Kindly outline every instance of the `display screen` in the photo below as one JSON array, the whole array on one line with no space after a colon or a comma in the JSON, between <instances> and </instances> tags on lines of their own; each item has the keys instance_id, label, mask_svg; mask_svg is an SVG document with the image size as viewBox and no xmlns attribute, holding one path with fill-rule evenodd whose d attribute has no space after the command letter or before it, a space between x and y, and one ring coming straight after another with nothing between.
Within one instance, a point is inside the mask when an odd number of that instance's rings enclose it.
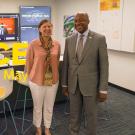
<instances>
[{"instance_id":1,"label":"display screen","mask_svg":"<svg viewBox=\"0 0 135 135\"><path fill-rule=\"evenodd\" d=\"M21 42L28 42L29 43L34 39L39 37L38 30L38 28L36 27L21 27Z\"/></svg>"},{"instance_id":2,"label":"display screen","mask_svg":"<svg viewBox=\"0 0 135 135\"><path fill-rule=\"evenodd\" d=\"M42 19L46 19L50 20L51 18L51 8L47 6L21 6L20 9L20 25L23 26L37 26Z\"/></svg>"},{"instance_id":3,"label":"display screen","mask_svg":"<svg viewBox=\"0 0 135 135\"><path fill-rule=\"evenodd\" d=\"M19 18L18 14L0 14L0 41L18 41L19 39Z\"/></svg>"}]
</instances>

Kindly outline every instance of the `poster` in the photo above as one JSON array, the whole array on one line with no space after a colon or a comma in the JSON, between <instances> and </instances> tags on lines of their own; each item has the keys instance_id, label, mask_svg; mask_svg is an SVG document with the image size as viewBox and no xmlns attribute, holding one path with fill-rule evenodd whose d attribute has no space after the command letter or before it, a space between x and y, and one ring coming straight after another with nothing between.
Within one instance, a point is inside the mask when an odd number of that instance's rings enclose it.
<instances>
[{"instance_id":1,"label":"poster","mask_svg":"<svg viewBox=\"0 0 135 135\"><path fill-rule=\"evenodd\" d=\"M107 43L107 45L109 49L120 50L121 48L122 26L122 15L123 1L121 0L99 0L99 5L98 16L97 31L102 34L105 35Z\"/></svg>"},{"instance_id":2,"label":"poster","mask_svg":"<svg viewBox=\"0 0 135 135\"><path fill-rule=\"evenodd\" d=\"M64 37L66 37L71 36L74 31L74 15L70 16L65 15L64 18Z\"/></svg>"},{"instance_id":3,"label":"poster","mask_svg":"<svg viewBox=\"0 0 135 135\"><path fill-rule=\"evenodd\" d=\"M114 10L119 10L120 8L120 0L100 0L100 11Z\"/></svg>"}]
</instances>

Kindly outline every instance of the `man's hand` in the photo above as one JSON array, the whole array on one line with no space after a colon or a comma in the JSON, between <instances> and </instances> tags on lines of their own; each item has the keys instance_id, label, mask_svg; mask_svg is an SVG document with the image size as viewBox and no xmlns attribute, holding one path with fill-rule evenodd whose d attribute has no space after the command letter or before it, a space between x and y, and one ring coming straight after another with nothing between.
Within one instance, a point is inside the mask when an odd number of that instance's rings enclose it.
<instances>
[{"instance_id":1,"label":"man's hand","mask_svg":"<svg viewBox=\"0 0 135 135\"><path fill-rule=\"evenodd\" d=\"M103 102L107 100L107 92L99 92L98 96L98 100L99 102Z\"/></svg>"},{"instance_id":2,"label":"man's hand","mask_svg":"<svg viewBox=\"0 0 135 135\"><path fill-rule=\"evenodd\" d=\"M62 90L63 95L65 96L69 96L68 87L63 87Z\"/></svg>"}]
</instances>

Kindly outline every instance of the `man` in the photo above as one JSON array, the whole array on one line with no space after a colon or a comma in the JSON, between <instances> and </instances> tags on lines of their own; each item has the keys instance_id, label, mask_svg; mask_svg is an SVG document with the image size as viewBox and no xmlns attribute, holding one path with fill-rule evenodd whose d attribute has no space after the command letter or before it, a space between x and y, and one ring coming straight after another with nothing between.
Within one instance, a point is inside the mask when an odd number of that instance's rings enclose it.
<instances>
[{"instance_id":1,"label":"man","mask_svg":"<svg viewBox=\"0 0 135 135\"><path fill-rule=\"evenodd\" d=\"M7 28L3 26L5 25L2 23L0 25L0 35L3 35L8 34Z\"/></svg>"},{"instance_id":2,"label":"man","mask_svg":"<svg viewBox=\"0 0 135 135\"><path fill-rule=\"evenodd\" d=\"M5 40L6 36L6 34L8 34L7 28L3 26L5 25L2 23L0 25L0 38L1 40Z\"/></svg>"},{"instance_id":3,"label":"man","mask_svg":"<svg viewBox=\"0 0 135 135\"><path fill-rule=\"evenodd\" d=\"M97 96L99 101L103 102L107 99L108 79L108 62L107 47L106 43L105 38L104 36L89 30L88 31L89 18L87 14L85 13L77 13L75 17L75 28L77 32L77 33L66 39L65 44L65 49L63 62L62 73L62 83L63 91L64 95L68 96L69 94L70 104L70 135L79 135L79 131L81 119L81 112L84 111L85 117L87 123L86 128L86 135L96 135L96 116Z\"/></svg>"}]
</instances>

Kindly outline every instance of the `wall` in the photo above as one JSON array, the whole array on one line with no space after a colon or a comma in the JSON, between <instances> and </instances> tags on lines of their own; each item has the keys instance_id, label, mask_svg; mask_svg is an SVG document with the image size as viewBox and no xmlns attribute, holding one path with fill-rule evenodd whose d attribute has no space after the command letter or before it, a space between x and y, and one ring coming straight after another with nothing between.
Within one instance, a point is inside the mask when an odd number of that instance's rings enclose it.
<instances>
[{"instance_id":1,"label":"wall","mask_svg":"<svg viewBox=\"0 0 135 135\"><path fill-rule=\"evenodd\" d=\"M109 69L110 73L109 71L110 76L109 81L110 82L122 87L129 89L133 91L135 91L135 78L134 80L135 72L135 54L122 52L114 51L109 51L109 59L110 65Z\"/></svg>"},{"instance_id":2,"label":"wall","mask_svg":"<svg viewBox=\"0 0 135 135\"><path fill-rule=\"evenodd\" d=\"M135 71L135 54L128 53L122 52L108 50L110 67L109 72L109 82L110 82L122 87L135 91L135 83L134 79ZM72 15L77 13L78 12L88 12L88 13L90 16L91 22L89 26L92 30L96 30L97 20L97 14L98 4L98 0L83 0L85 1L79 0L57 0L56 6L57 14L57 28L56 32L58 40L61 41L62 48L62 52L63 54L64 46L64 40L65 40L63 36L63 21L64 15Z\"/></svg>"}]
</instances>

